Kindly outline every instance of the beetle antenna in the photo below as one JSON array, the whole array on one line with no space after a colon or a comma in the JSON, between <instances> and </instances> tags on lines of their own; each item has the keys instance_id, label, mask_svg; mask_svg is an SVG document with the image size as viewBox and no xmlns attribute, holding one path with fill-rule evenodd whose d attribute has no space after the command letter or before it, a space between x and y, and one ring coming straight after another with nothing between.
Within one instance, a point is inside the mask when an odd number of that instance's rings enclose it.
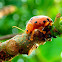
<instances>
[{"instance_id":1,"label":"beetle antenna","mask_svg":"<svg viewBox=\"0 0 62 62\"><path fill-rule=\"evenodd\" d=\"M12 28L16 28L20 30L24 31L26 31L16 26L12 26Z\"/></svg>"}]
</instances>

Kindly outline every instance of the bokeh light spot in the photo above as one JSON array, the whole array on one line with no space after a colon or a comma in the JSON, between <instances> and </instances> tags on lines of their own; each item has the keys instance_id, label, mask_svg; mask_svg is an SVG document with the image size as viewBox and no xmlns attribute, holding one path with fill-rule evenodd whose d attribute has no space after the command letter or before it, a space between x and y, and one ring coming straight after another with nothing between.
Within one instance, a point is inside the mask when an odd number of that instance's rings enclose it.
<instances>
[{"instance_id":1,"label":"bokeh light spot","mask_svg":"<svg viewBox=\"0 0 62 62\"><path fill-rule=\"evenodd\" d=\"M32 11L33 15L37 15L38 14L38 10L36 9L35 9Z\"/></svg>"},{"instance_id":2,"label":"bokeh light spot","mask_svg":"<svg viewBox=\"0 0 62 62\"><path fill-rule=\"evenodd\" d=\"M56 3L60 3L61 0L55 0Z\"/></svg>"},{"instance_id":3,"label":"bokeh light spot","mask_svg":"<svg viewBox=\"0 0 62 62\"><path fill-rule=\"evenodd\" d=\"M27 2L27 0L20 0L23 2Z\"/></svg>"},{"instance_id":4,"label":"bokeh light spot","mask_svg":"<svg viewBox=\"0 0 62 62\"><path fill-rule=\"evenodd\" d=\"M12 31L13 34L18 33L18 29L17 28L13 28Z\"/></svg>"},{"instance_id":5,"label":"bokeh light spot","mask_svg":"<svg viewBox=\"0 0 62 62\"><path fill-rule=\"evenodd\" d=\"M3 3L1 1L0 3L0 8L4 7L3 6Z\"/></svg>"},{"instance_id":6,"label":"bokeh light spot","mask_svg":"<svg viewBox=\"0 0 62 62\"><path fill-rule=\"evenodd\" d=\"M16 62L24 62L24 60L22 59L20 59Z\"/></svg>"},{"instance_id":7,"label":"bokeh light spot","mask_svg":"<svg viewBox=\"0 0 62 62\"><path fill-rule=\"evenodd\" d=\"M62 57L62 51L61 53L61 59Z\"/></svg>"},{"instance_id":8,"label":"bokeh light spot","mask_svg":"<svg viewBox=\"0 0 62 62\"><path fill-rule=\"evenodd\" d=\"M19 15L18 14L14 14L13 17L13 18L16 22L19 18Z\"/></svg>"}]
</instances>

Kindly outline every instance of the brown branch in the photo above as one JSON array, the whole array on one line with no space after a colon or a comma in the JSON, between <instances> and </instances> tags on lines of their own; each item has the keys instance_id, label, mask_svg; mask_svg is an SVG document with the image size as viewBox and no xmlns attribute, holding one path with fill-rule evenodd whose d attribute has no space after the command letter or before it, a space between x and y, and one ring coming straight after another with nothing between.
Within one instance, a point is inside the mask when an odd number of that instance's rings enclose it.
<instances>
[{"instance_id":1,"label":"brown branch","mask_svg":"<svg viewBox=\"0 0 62 62\"><path fill-rule=\"evenodd\" d=\"M30 40L31 34L28 34L28 35L25 33L21 35L17 35L9 40L7 40L7 41L0 44L0 57L1 59L0 60L8 60L12 57L13 57L19 53L21 54L25 54L30 55L32 51L38 47L40 45L45 43L46 42L44 38L45 38L48 40L52 39L51 38L47 38L48 37L46 36L50 33L48 32L44 35L37 29L34 30L34 36L33 34L34 37L32 41Z\"/></svg>"},{"instance_id":2,"label":"brown branch","mask_svg":"<svg viewBox=\"0 0 62 62\"><path fill-rule=\"evenodd\" d=\"M7 35L0 37L0 41L1 40L9 39L15 36L16 35L18 34L10 34L8 35Z\"/></svg>"},{"instance_id":3,"label":"brown branch","mask_svg":"<svg viewBox=\"0 0 62 62\"><path fill-rule=\"evenodd\" d=\"M9 34L11 35L7 35L0 37L0 41L1 40L9 39L15 36L17 34Z\"/></svg>"}]
</instances>

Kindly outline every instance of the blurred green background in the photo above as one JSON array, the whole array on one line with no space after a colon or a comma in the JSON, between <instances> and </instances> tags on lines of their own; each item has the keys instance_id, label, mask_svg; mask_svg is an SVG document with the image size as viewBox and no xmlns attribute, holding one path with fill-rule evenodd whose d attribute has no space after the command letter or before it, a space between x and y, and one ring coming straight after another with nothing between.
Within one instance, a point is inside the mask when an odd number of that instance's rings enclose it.
<instances>
[{"instance_id":1,"label":"blurred green background","mask_svg":"<svg viewBox=\"0 0 62 62\"><path fill-rule=\"evenodd\" d=\"M10 5L14 5L16 8L15 12L14 12L10 14L5 15L1 18L0 19L0 36L2 36L10 34L16 34L21 33L23 32L15 28L12 28L12 26L16 26L22 28L24 31L26 27L26 25L27 23L30 18L37 15L45 15L51 17L54 22L54 18L55 19L57 13L61 13L62 16L62 0L0 0L0 9L1 9L6 6ZM62 38L58 37L55 39L53 37L52 42L46 42L46 44L42 45L39 46L38 49L34 50L30 56L24 55L23 54L21 55L16 56L12 61L13 62L62 62Z\"/></svg>"}]
</instances>

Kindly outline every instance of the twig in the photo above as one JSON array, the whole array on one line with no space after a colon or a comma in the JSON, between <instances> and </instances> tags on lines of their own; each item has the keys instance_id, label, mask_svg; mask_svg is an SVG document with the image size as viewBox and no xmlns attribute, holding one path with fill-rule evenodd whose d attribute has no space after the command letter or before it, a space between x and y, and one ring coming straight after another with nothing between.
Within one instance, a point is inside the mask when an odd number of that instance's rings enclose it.
<instances>
[{"instance_id":1,"label":"twig","mask_svg":"<svg viewBox=\"0 0 62 62\"><path fill-rule=\"evenodd\" d=\"M15 36L16 35L18 34L10 34L8 35L7 35L0 37L0 41L1 40L9 39Z\"/></svg>"},{"instance_id":2,"label":"twig","mask_svg":"<svg viewBox=\"0 0 62 62\"><path fill-rule=\"evenodd\" d=\"M46 41L44 39L44 35L43 37L42 33L39 33L41 32L37 29L35 29L34 32L34 37L32 42L30 39L31 34L28 34L28 35L25 33L21 35L17 35L9 40L6 41L0 44L0 58L4 60L7 60L16 55L19 53L22 54L26 54L30 55L30 53L40 45L45 43ZM39 36L41 36L42 35L41 39ZM46 35L47 35L47 34L46 33Z\"/></svg>"}]
</instances>

